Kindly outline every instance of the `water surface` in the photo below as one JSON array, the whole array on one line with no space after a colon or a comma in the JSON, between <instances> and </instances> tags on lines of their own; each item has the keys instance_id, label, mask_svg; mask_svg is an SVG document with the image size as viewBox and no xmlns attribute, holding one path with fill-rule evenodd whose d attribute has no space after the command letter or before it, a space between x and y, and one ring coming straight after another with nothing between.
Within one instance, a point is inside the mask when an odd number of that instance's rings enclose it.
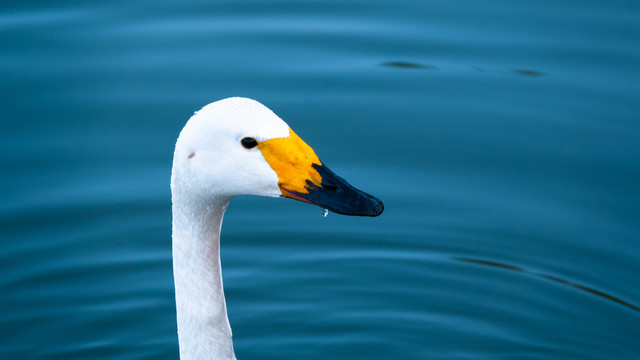
<instances>
[{"instance_id":1,"label":"water surface","mask_svg":"<svg viewBox=\"0 0 640 360\"><path fill-rule=\"evenodd\" d=\"M242 197L232 201L223 228L222 258L229 312L238 359L636 359L640 351L640 125L640 6L632 1L489 1L301 2L252 0L229 2L26 2L4 1L0 13L1 189L0 352L5 359L174 359L178 357L171 263L170 167L175 138L193 111L216 99L242 95L262 101L290 124L335 172L384 201L386 210L380 218L322 217L320 209L289 200Z\"/></svg>"}]
</instances>

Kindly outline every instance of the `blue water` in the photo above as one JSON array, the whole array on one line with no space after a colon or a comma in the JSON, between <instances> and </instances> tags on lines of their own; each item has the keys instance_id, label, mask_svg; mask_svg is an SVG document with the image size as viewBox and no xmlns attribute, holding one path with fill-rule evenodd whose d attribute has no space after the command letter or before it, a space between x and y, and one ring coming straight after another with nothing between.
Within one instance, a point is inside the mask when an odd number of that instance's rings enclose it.
<instances>
[{"instance_id":1,"label":"blue water","mask_svg":"<svg viewBox=\"0 0 640 360\"><path fill-rule=\"evenodd\" d=\"M289 123L336 173L385 202L385 213L379 218L321 217L321 209L290 200L242 197L232 201L223 226L222 259L229 312L238 359L638 359L640 355L640 5L633 1L326 1L131 2L63 1L4 1L0 7L0 167L0 226L0 354L2 359L174 359L178 357L171 262L170 170L176 135L193 112L209 102L231 96L247 96L263 102Z\"/></svg>"}]
</instances>

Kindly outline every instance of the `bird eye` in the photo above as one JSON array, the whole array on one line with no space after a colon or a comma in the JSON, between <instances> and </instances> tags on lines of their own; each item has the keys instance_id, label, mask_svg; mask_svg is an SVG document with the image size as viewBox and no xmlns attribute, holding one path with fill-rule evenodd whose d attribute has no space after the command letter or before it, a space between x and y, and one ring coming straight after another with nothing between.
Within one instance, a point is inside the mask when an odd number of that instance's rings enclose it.
<instances>
[{"instance_id":1,"label":"bird eye","mask_svg":"<svg viewBox=\"0 0 640 360\"><path fill-rule=\"evenodd\" d=\"M258 143L254 138L250 137L245 137L240 140L243 147L247 149L251 149L257 146L258 144Z\"/></svg>"}]
</instances>

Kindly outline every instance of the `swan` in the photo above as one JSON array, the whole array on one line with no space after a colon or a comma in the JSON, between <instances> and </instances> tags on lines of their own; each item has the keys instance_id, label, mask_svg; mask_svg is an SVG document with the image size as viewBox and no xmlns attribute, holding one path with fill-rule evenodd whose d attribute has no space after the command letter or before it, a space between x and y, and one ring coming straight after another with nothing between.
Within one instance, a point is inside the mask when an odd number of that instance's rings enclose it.
<instances>
[{"instance_id":1,"label":"swan","mask_svg":"<svg viewBox=\"0 0 640 360\"><path fill-rule=\"evenodd\" d=\"M237 195L254 195L289 198L316 205L340 214L364 216L379 216L384 208L380 200L353 187L326 167L311 148L281 119L269 109L255 100L236 97L217 101L205 106L190 118L180 133L175 147L171 179L172 205L172 249L179 347L181 360L236 359L232 342L232 333L227 314L220 260L220 234L224 213L231 198Z\"/></svg>"}]
</instances>

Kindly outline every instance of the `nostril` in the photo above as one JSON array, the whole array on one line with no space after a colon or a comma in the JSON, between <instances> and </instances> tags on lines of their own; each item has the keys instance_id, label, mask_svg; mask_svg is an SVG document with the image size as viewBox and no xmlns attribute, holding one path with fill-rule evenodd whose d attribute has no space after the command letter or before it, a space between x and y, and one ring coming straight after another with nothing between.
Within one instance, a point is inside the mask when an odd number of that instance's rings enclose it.
<instances>
[{"instance_id":1,"label":"nostril","mask_svg":"<svg viewBox=\"0 0 640 360\"><path fill-rule=\"evenodd\" d=\"M321 185L325 190L334 191L338 190L338 187L330 185L321 184Z\"/></svg>"}]
</instances>

